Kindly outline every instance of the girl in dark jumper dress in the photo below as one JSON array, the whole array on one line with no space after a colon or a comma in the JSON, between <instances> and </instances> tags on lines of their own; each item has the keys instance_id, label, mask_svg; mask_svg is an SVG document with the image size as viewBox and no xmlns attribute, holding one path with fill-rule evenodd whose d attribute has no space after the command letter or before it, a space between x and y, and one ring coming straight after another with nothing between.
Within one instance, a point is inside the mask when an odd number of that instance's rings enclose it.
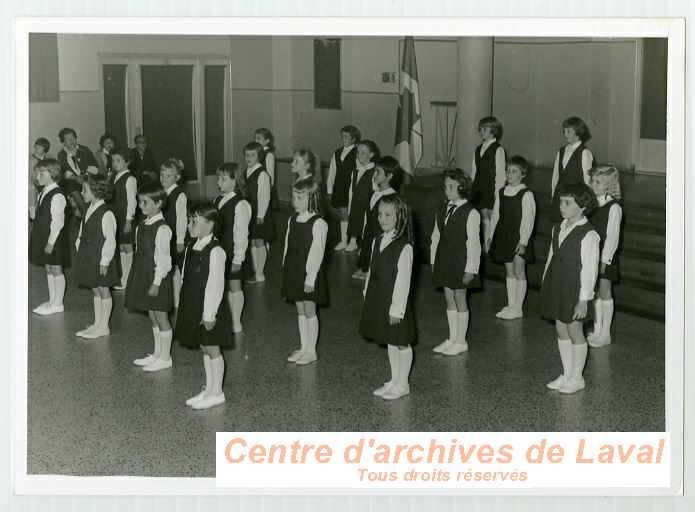
<instances>
[{"instance_id":1,"label":"girl in dark jumper dress","mask_svg":"<svg viewBox=\"0 0 695 512\"><path fill-rule=\"evenodd\" d=\"M316 347L319 331L319 320L316 313L316 307L325 303L327 298L326 283L324 274L323 263L328 226L321 216L321 195L318 183L309 179L299 179L292 185L292 203L296 213L288 220L283 258L282 297L296 304L301 348L293 352L286 360L303 366L317 360Z\"/></svg>"},{"instance_id":2,"label":"girl in dark jumper dress","mask_svg":"<svg viewBox=\"0 0 695 512\"><path fill-rule=\"evenodd\" d=\"M180 311L173 337L182 345L189 348L200 348L203 353L203 362L206 378L206 383L202 391L184 402L194 409L207 409L226 402L222 388L225 365L221 349L233 346L233 338L229 336L231 321L229 306L225 302L225 266L226 254L215 234L219 229L222 219L221 214L211 202L202 202L191 205L188 214L188 229L191 239L186 249L182 269L183 278L180 301Z\"/></svg>"},{"instance_id":3,"label":"girl in dark jumper dress","mask_svg":"<svg viewBox=\"0 0 695 512\"><path fill-rule=\"evenodd\" d=\"M260 161L263 155L262 146L257 142L253 141L244 146L245 161L247 166L246 173L247 186L249 194L249 202L252 208L253 216L249 225L250 252L255 276L245 282L250 284L265 282L264 270L270 241L274 239L275 234L273 222L272 213L269 208L271 195L271 183L269 175L264 166Z\"/></svg>"},{"instance_id":4,"label":"girl in dark jumper dress","mask_svg":"<svg viewBox=\"0 0 695 512\"><path fill-rule=\"evenodd\" d=\"M173 266L172 279L174 294L174 309L179 307L179 298L182 280L181 274L186 238L187 197L180 184L184 165L180 159L170 158L160 165L159 180L167 194L162 213L168 225L172 231L172 239L170 245L170 251Z\"/></svg>"},{"instance_id":5,"label":"girl in dark jumper dress","mask_svg":"<svg viewBox=\"0 0 695 512\"><path fill-rule=\"evenodd\" d=\"M363 140L357 146L357 155L356 168L352 173L349 194L349 210L348 231L349 243L345 250L349 252L358 250L358 240L362 234L366 213L369 208L369 201L373 192L372 178L374 173L374 163L381 155L378 147L372 140Z\"/></svg>"},{"instance_id":6,"label":"girl in dark jumper dress","mask_svg":"<svg viewBox=\"0 0 695 512\"><path fill-rule=\"evenodd\" d=\"M330 162L327 183L327 193L332 207L339 210L340 221L341 241L334 249L341 252L347 248L348 240L348 212L350 180L356 164L356 145L361 141L361 134L357 126L347 125L340 129L342 146L334 151Z\"/></svg>"},{"instance_id":7,"label":"girl in dark jumper dress","mask_svg":"<svg viewBox=\"0 0 695 512\"><path fill-rule=\"evenodd\" d=\"M121 270L121 282L113 288L121 291L125 288L133 261L133 247L135 240L135 231L137 199L137 190L138 184L136 179L130 172L129 167L133 153L127 148L121 147L112 151L113 196L112 203L112 210L115 216L117 224L116 240L119 247Z\"/></svg>"}]
</instances>

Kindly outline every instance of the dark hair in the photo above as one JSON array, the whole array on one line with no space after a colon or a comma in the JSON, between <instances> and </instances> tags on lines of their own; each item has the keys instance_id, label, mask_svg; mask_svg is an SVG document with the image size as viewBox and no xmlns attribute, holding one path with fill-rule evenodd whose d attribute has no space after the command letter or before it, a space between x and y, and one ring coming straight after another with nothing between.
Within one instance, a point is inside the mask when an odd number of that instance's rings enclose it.
<instances>
[{"instance_id":1,"label":"dark hair","mask_svg":"<svg viewBox=\"0 0 695 512\"><path fill-rule=\"evenodd\" d=\"M136 143L141 139L145 141L146 143L147 139L146 136L143 134L139 134L134 137L134 143Z\"/></svg>"},{"instance_id":2,"label":"dark hair","mask_svg":"<svg viewBox=\"0 0 695 512\"><path fill-rule=\"evenodd\" d=\"M496 117L488 116L480 119L478 126L479 129L483 127L489 127L492 135L498 140L501 140L503 135L503 128L501 123Z\"/></svg>"},{"instance_id":3,"label":"dark hair","mask_svg":"<svg viewBox=\"0 0 695 512\"><path fill-rule=\"evenodd\" d=\"M444 179L448 178L454 181L458 182L458 193L461 198L464 199L470 200L471 198L473 183L469 176L460 168L450 169L443 170L443 177Z\"/></svg>"},{"instance_id":4,"label":"dark hair","mask_svg":"<svg viewBox=\"0 0 695 512\"><path fill-rule=\"evenodd\" d=\"M352 125L345 125L340 130L341 133L347 133L352 139L354 144L360 143L361 138L361 134L358 128Z\"/></svg>"},{"instance_id":5,"label":"dark hair","mask_svg":"<svg viewBox=\"0 0 695 512\"><path fill-rule=\"evenodd\" d=\"M274 137L271 131L266 128L259 128L254 132L254 136L257 135L262 135L268 142L268 152L272 152L275 150L274 141Z\"/></svg>"},{"instance_id":6,"label":"dark hair","mask_svg":"<svg viewBox=\"0 0 695 512\"><path fill-rule=\"evenodd\" d=\"M216 175L226 175L235 180L235 188L234 192L238 195L245 198L249 195L246 186L246 176L244 171L240 169L239 165L234 162L225 162L218 167L216 171Z\"/></svg>"},{"instance_id":7,"label":"dark hair","mask_svg":"<svg viewBox=\"0 0 695 512\"><path fill-rule=\"evenodd\" d=\"M321 175L320 162L316 154L311 151L307 149L296 149L292 155L297 155L304 159L308 165L309 171L312 175L313 181L320 183L322 182Z\"/></svg>"},{"instance_id":8,"label":"dark hair","mask_svg":"<svg viewBox=\"0 0 695 512\"><path fill-rule=\"evenodd\" d=\"M77 137L76 131L72 128L68 127L64 127L59 131L58 135L61 143L64 142L64 139L67 134L73 134L73 135L76 139Z\"/></svg>"},{"instance_id":9,"label":"dark hair","mask_svg":"<svg viewBox=\"0 0 695 512\"><path fill-rule=\"evenodd\" d=\"M138 195L146 195L155 202L161 201L163 204L167 197L167 194L161 183L155 181L151 181L147 180L138 190Z\"/></svg>"},{"instance_id":10,"label":"dark hair","mask_svg":"<svg viewBox=\"0 0 695 512\"><path fill-rule=\"evenodd\" d=\"M190 204L188 208L187 214L189 218L197 216L202 217L208 221L214 223L213 232L213 237L220 239L223 227L223 219L218 209L210 201L198 201Z\"/></svg>"},{"instance_id":11,"label":"dark hair","mask_svg":"<svg viewBox=\"0 0 695 512\"><path fill-rule=\"evenodd\" d=\"M317 214L323 218L323 203L321 193L321 187L316 181L307 179L296 180L292 185L292 192L307 193L309 197L308 207L308 211Z\"/></svg>"},{"instance_id":12,"label":"dark hair","mask_svg":"<svg viewBox=\"0 0 695 512\"><path fill-rule=\"evenodd\" d=\"M378 158L375 162L375 167L379 167L383 169L386 175L391 174L390 184L393 189L398 192L403 182L405 172L399 164L398 160L389 155Z\"/></svg>"},{"instance_id":13,"label":"dark hair","mask_svg":"<svg viewBox=\"0 0 695 512\"><path fill-rule=\"evenodd\" d=\"M44 152L48 152L50 149L50 143L47 138L41 137L35 140L34 146L38 145L42 147L44 150Z\"/></svg>"},{"instance_id":14,"label":"dark hair","mask_svg":"<svg viewBox=\"0 0 695 512\"><path fill-rule=\"evenodd\" d=\"M98 199L102 199L107 202L111 201L113 194L113 186L107 176L100 174L86 174L82 184L88 186L94 196Z\"/></svg>"},{"instance_id":15,"label":"dark hair","mask_svg":"<svg viewBox=\"0 0 695 512\"><path fill-rule=\"evenodd\" d=\"M60 181L62 175L61 166L58 160L51 158L46 158L38 162L34 167L34 171L37 172L48 171L50 174L54 182Z\"/></svg>"},{"instance_id":16,"label":"dark hair","mask_svg":"<svg viewBox=\"0 0 695 512\"><path fill-rule=\"evenodd\" d=\"M380 158L380 151L376 143L371 140L365 140L360 141L357 145L362 145L367 147L372 154L370 162L373 162Z\"/></svg>"},{"instance_id":17,"label":"dark hair","mask_svg":"<svg viewBox=\"0 0 695 512\"><path fill-rule=\"evenodd\" d=\"M508 159L506 166L509 167L511 166L516 167L520 170L523 178L524 178L528 175L529 167L527 160L523 157L519 155L514 155Z\"/></svg>"},{"instance_id":18,"label":"dark hair","mask_svg":"<svg viewBox=\"0 0 695 512\"><path fill-rule=\"evenodd\" d=\"M413 238L412 229L409 220L410 215L409 214L408 207L404 200L397 194L389 194L381 197L379 206L386 204L391 204L395 207L397 220L396 221L394 240L402 236L405 236L407 242L413 245Z\"/></svg>"},{"instance_id":19,"label":"dark hair","mask_svg":"<svg viewBox=\"0 0 695 512\"><path fill-rule=\"evenodd\" d=\"M124 159L124 160L128 166L133 160L133 151L125 146L120 146L111 151L111 157L117 155Z\"/></svg>"},{"instance_id":20,"label":"dark hair","mask_svg":"<svg viewBox=\"0 0 695 512\"><path fill-rule=\"evenodd\" d=\"M583 215L587 216L598 207L598 202L595 194L591 188L585 184L581 183L579 184L575 184L559 186L557 192L560 198L565 197L572 197L580 208L584 209Z\"/></svg>"},{"instance_id":21,"label":"dark hair","mask_svg":"<svg viewBox=\"0 0 695 512\"><path fill-rule=\"evenodd\" d=\"M115 146L115 138L109 133L105 133L100 137L99 141L99 145L103 148L106 141L106 140L110 140L109 139L113 141Z\"/></svg>"},{"instance_id":22,"label":"dark hair","mask_svg":"<svg viewBox=\"0 0 695 512\"><path fill-rule=\"evenodd\" d=\"M258 157L259 163L264 154L264 152L262 147L259 143L255 141L251 141L244 146L244 152L249 151L255 151Z\"/></svg>"},{"instance_id":23,"label":"dark hair","mask_svg":"<svg viewBox=\"0 0 695 512\"><path fill-rule=\"evenodd\" d=\"M591 135L589 129L582 119L578 117L569 117L563 121L562 126L563 129L568 128L572 128L576 134L583 143L591 139Z\"/></svg>"}]
</instances>

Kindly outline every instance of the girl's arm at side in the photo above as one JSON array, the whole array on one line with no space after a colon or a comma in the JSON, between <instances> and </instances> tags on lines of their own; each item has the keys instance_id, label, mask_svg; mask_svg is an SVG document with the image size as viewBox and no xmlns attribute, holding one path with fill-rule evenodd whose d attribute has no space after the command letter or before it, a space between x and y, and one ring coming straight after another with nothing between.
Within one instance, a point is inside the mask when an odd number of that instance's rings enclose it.
<instances>
[{"instance_id":1,"label":"girl's arm at side","mask_svg":"<svg viewBox=\"0 0 695 512\"><path fill-rule=\"evenodd\" d=\"M105 239L103 247L102 246L100 265L103 266L108 266L115 254L116 246L116 235L117 225L115 217L111 211L107 211L102 217L102 232Z\"/></svg>"},{"instance_id":2,"label":"girl's arm at side","mask_svg":"<svg viewBox=\"0 0 695 512\"><path fill-rule=\"evenodd\" d=\"M476 162L475 154L477 151L477 147L474 151L474 155L472 159L470 176L471 180L475 180L474 179L477 173L477 169Z\"/></svg>"},{"instance_id":3,"label":"girl's arm at side","mask_svg":"<svg viewBox=\"0 0 695 512\"><path fill-rule=\"evenodd\" d=\"M183 245L185 240L185 236L187 228L187 196L182 192L178 197L175 204L176 216L176 243L179 245Z\"/></svg>"},{"instance_id":4,"label":"girl's arm at side","mask_svg":"<svg viewBox=\"0 0 695 512\"><path fill-rule=\"evenodd\" d=\"M234 252L232 263L237 265L241 265L245 259L246 252L248 247L249 239L249 226L252 214L251 206L246 200L242 200L235 206L235 214L233 230Z\"/></svg>"},{"instance_id":5,"label":"girl's arm at side","mask_svg":"<svg viewBox=\"0 0 695 512\"><path fill-rule=\"evenodd\" d=\"M171 228L163 224L157 231L155 239L155 246L154 257L155 267L153 283L154 285L159 286L164 278L168 274L172 267L170 251L170 243L172 236Z\"/></svg>"},{"instance_id":6,"label":"girl's arm at side","mask_svg":"<svg viewBox=\"0 0 695 512\"><path fill-rule=\"evenodd\" d=\"M327 192L329 195L332 194L337 170L337 167L335 159L335 152L331 159L329 167L329 171L327 181Z\"/></svg>"},{"instance_id":7,"label":"girl's arm at side","mask_svg":"<svg viewBox=\"0 0 695 512\"><path fill-rule=\"evenodd\" d=\"M543 276L543 280L544 280L546 273L553 256L553 244L554 234L556 227L554 225L551 231L551 240L548 254L546 258L546 263L544 269Z\"/></svg>"},{"instance_id":8,"label":"girl's arm at side","mask_svg":"<svg viewBox=\"0 0 695 512\"><path fill-rule=\"evenodd\" d=\"M527 246L534 227L536 211L536 203L532 192L525 192L522 201L522 216L520 226L520 244Z\"/></svg>"},{"instance_id":9,"label":"girl's arm at side","mask_svg":"<svg viewBox=\"0 0 695 512\"><path fill-rule=\"evenodd\" d=\"M582 267L580 271L580 289L579 300L586 301L591 301L594 297L594 288L598 274L599 252L599 236L595 231L591 231L582 239L581 246L581 263Z\"/></svg>"},{"instance_id":10,"label":"girl's arm at side","mask_svg":"<svg viewBox=\"0 0 695 512\"><path fill-rule=\"evenodd\" d=\"M371 260L370 262L370 266L365 280L365 284L363 288L363 299L366 295L370 279L371 271ZM372 242L372 255L374 254L376 239L377 241L376 237Z\"/></svg>"},{"instance_id":11,"label":"girl's arm at side","mask_svg":"<svg viewBox=\"0 0 695 512\"><path fill-rule=\"evenodd\" d=\"M314 223L312 229L312 242L305 267L306 273L305 285L313 287L324 256L326 242L328 230L328 224L322 219L317 219Z\"/></svg>"},{"instance_id":12,"label":"girl's arm at side","mask_svg":"<svg viewBox=\"0 0 695 512\"><path fill-rule=\"evenodd\" d=\"M474 274L478 274L479 270L481 250L480 237L480 215L478 211L474 209L469 214L466 227L467 233L467 239L466 244L467 252L465 270L466 273Z\"/></svg>"},{"instance_id":13,"label":"girl's arm at side","mask_svg":"<svg viewBox=\"0 0 695 512\"><path fill-rule=\"evenodd\" d=\"M622 215L622 208L617 204L613 204L609 211L609 215L606 236L601 256L601 262L607 265L611 264L616 250L619 244L620 232L620 227Z\"/></svg>"},{"instance_id":14,"label":"girl's arm at side","mask_svg":"<svg viewBox=\"0 0 695 512\"><path fill-rule=\"evenodd\" d=\"M268 152L265 158L265 163L266 169L269 175L271 187L274 183L275 179L275 158L272 152Z\"/></svg>"},{"instance_id":15,"label":"girl's arm at side","mask_svg":"<svg viewBox=\"0 0 695 512\"><path fill-rule=\"evenodd\" d=\"M497 191L495 195L495 200L491 217L490 230L489 239L482 242L486 243L493 238L495 232L496 226L499 221L499 214L500 202L499 191Z\"/></svg>"},{"instance_id":16,"label":"girl's arm at side","mask_svg":"<svg viewBox=\"0 0 695 512\"><path fill-rule=\"evenodd\" d=\"M438 213L435 213L435 218L433 231L431 236L430 255L430 265L434 265L437 250L440 239L440 232L438 228L436 217Z\"/></svg>"},{"instance_id":17,"label":"girl's arm at side","mask_svg":"<svg viewBox=\"0 0 695 512\"><path fill-rule=\"evenodd\" d=\"M226 255L223 249L219 246L212 248L210 255L209 273L205 288L203 308L203 321L208 322L214 322L216 319L216 314L223 296L225 283L224 278L224 272Z\"/></svg>"},{"instance_id":18,"label":"girl's arm at side","mask_svg":"<svg viewBox=\"0 0 695 512\"><path fill-rule=\"evenodd\" d=\"M397 266L397 273L392 296L392 300L388 315L395 318L403 319L404 317L410 289L413 259L413 249L410 244L406 244L403 249L399 258Z\"/></svg>"},{"instance_id":19,"label":"girl's arm at side","mask_svg":"<svg viewBox=\"0 0 695 512\"><path fill-rule=\"evenodd\" d=\"M585 184L590 185L591 180L589 172L592 167L593 163L593 155L589 150L585 148L582 154L582 167L584 178Z\"/></svg>"},{"instance_id":20,"label":"girl's arm at side","mask_svg":"<svg viewBox=\"0 0 695 512\"><path fill-rule=\"evenodd\" d=\"M258 205L257 218L264 219L270 202L270 179L266 171L265 173L260 173L258 180Z\"/></svg>"},{"instance_id":21,"label":"girl's arm at side","mask_svg":"<svg viewBox=\"0 0 695 512\"><path fill-rule=\"evenodd\" d=\"M500 146L496 151L495 160L495 192L505 186L506 180L506 156L504 148Z\"/></svg>"},{"instance_id":22,"label":"girl's arm at side","mask_svg":"<svg viewBox=\"0 0 695 512\"><path fill-rule=\"evenodd\" d=\"M559 180L559 158L560 152L559 154L559 150L556 155L556 158L554 163L553 172L551 180L551 196L554 196L555 191L557 184Z\"/></svg>"},{"instance_id":23,"label":"girl's arm at side","mask_svg":"<svg viewBox=\"0 0 695 512\"><path fill-rule=\"evenodd\" d=\"M64 211L67 203L64 195L60 193L56 193L51 199L50 210L51 214L50 231L47 243L53 245L54 245L59 235L65 224L65 213Z\"/></svg>"},{"instance_id":24,"label":"girl's arm at side","mask_svg":"<svg viewBox=\"0 0 695 512\"><path fill-rule=\"evenodd\" d=\"M288 244L289 235L292 218L291 215L288 219L284 245L282 263L284 267L285 260Z\"/></svg>"},{"instance_id":25,"label":"girl's arm at side","mask_svg":"<svg viewBox=\"0 0 695 512\"><path fill-rule=\"evenodd\" d=\"M137 181L135 177L129 176L126 182L127 210L126 208L126 220L132 220L134 216L137 203Z\"/></svg>"}]
</instances>

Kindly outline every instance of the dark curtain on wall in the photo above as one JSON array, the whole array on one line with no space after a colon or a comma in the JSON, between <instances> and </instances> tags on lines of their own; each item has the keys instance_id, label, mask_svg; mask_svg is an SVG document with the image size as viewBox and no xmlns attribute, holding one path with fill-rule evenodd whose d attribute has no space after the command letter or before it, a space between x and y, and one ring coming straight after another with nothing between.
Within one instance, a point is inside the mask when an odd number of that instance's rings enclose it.
<instances>
[{"instance_id":1,"label":"dark curtain on wall","mask_svg":"<svg viewBox=\"0 0 695 512\"><path fill-rule=\"evenodd\" d=\"M148 146L153 152L155 161L162 162L173 157L181 159L185 165L183 180L193 180L197 178L197 172L195 164L192 101L192 65L161 65L159 66L141 66L143 122L143 132L147 136Z\"/></svg>"},{"instance_id":2,"label":"dark curtain on wall","mask_svg":"<svg viewBox=\"0 0 695 512\"><path fill-rule=\"evenodd\" d=\"M126 114L126 65L105 65L103 67L104 108L105 116L105 131L115 137L116 146L128 146L130 141L127 140Z\"/></svg>"},{"instance_id":3,"label":"dark curtain on wall","mask_svg":"<svg viewBox=\"0 0 695 512\"><path fill-rule=\"evenodd\" d=\"M59 69L57 45L57 34L39 33L31 33L29 37L29 102L59 102Z\"/></svg>"},{"instance_id":4,"label":"dark curtain on wall","mask_svg":"<svg viewBox=\"0 0 695 512\"><path fill-rule=\"evenodd\" d=\"M341 63L340 59L341 53L341 43L340 39L314 39L314 104L315 108L331 109L341 109Z\"/></svg>"},{"instance_id":5,"label":"dark curtain on wall","mask_svg":"<svg viewBox=\"0 0 695 512\"><path fill-rule=\"evenodd\" d=\"M215 175L217 167L224 162L224 80L225 66L207 65L204 69L204 77L205 83L204 87L205 131L205 159L205 175Z\"/></svg>"},{"instance_id":6,"label":"dark curtain on wall","mask_svg":"<svg viewBox=\"0 0 695 512\"><path fill-rule=\"evenodd\" d=\"M666 140L667 76L667 48L668 40L664 38L646 38L643 42L642 94L641 105L640 137L645 139Z\"/></svg>"}]
</instances>

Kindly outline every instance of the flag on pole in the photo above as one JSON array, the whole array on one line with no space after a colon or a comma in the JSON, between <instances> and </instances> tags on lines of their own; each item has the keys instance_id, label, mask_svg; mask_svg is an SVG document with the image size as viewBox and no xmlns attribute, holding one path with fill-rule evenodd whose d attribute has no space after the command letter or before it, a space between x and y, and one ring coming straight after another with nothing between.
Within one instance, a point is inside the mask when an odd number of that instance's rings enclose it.
<instances>
[{"instance_id":1,"label":"flag on pole","mask_svg":"<svg viewBox=\"0 0 695 512\"><path fill-rule=\"evenodd\" d=\"M412 175L422 156L422 127L418 83L417 69L413 37L405 37L405 42L400 77L400 86L395 141L395 154L402 168L407 172Z\"/></svg>"}]
</instances>

